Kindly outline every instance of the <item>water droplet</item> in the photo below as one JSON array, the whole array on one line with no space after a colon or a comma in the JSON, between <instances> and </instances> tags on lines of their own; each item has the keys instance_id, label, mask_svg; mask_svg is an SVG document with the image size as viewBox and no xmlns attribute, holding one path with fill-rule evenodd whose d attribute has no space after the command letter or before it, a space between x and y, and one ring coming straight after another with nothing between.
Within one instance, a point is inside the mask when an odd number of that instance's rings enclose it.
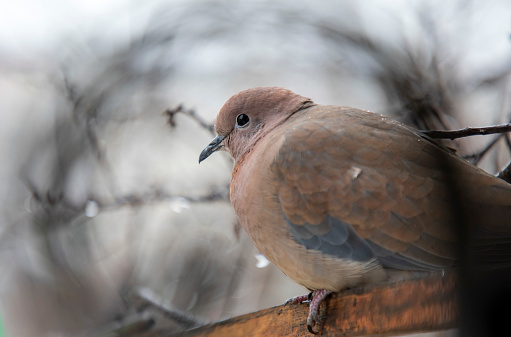
<instances>
[{"instance_id":1,"label":"water droplet","mask_svg":"<svg viewBox=\"0 0 511 337\"><path fill-rule=\"evenodd\" d=\"M93 200L88 200L86 205L85 208L85 215L88 217L95 217L99 212L99 207L98 203Z\"/></svg>"},{"instance_id":2,"label":"water droplet","mask_svg":"<svg viewBox=\"0 0 511 337\"><path fill-rule=\"evenodd\" d=\"M256 267L259 268L263 268L267 267L270 263L270 261L266 259L267 258L263 255L259 253L260 254L256 254L255 257L257 260Z\"/></svg>"},{"instance_id":3,"label":"water droplet","mask_svg":"<svg viewBox=\"0 0 511 337\"><path fill-rule=\"evenodd\" d=\"M186 198L180 197L175 197L177 198L173 198L170 203L170 206L173 211L177 213L181 213L183 210L184 209L189 209L190 207L190 203Z\"/></svg>"}]
</instances>

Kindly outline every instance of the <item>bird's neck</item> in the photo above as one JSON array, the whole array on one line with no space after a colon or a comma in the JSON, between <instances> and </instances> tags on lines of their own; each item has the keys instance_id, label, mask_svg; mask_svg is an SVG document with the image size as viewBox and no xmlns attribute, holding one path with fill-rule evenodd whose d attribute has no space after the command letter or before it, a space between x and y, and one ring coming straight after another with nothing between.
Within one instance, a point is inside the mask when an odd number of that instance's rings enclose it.
<instances>
[{"instance_id":1,"label":"bird's neck","mask_svg":"<svg viewBox=\"0 0 511 337\"><path fill-rule=\"evenodd\" d=\"M318 105L311 101L305 101L298 107L294 109L289 113L284 112L277 114L275 114L273 118L266 120L265 124L262 124L257 132L251 136L247 143L239 142L230 146L233 146L231 156L235 159L235 163L238 163L244 160L244 157L248 155L252 151L259 141L274 130L285 122L291 117L304 112L309 108ZM235 146L240 145L237 147Z\"/></svg>"}]
</instances>

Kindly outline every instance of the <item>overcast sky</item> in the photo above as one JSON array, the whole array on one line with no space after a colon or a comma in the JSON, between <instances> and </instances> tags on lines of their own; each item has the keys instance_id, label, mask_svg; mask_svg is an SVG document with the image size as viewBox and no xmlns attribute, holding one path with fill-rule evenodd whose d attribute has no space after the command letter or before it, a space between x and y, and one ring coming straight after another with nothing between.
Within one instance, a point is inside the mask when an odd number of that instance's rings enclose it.
<instances>
[{"instance_id":1,"label":"overcast sky","mask_svg":"<svg viewBox=\"0 0 511 337\"><path fill-rule=\"evenodd\" d=\"M135 11L137 1L127 0L43 0L39 1L29 0L18 0L14 1L0 0L0 47L9 52L22 52L28 49L42 48L49 43L54 43L56 39L64 35L79 36L85 36L96 28L102 23L111 20L125 33L130 31L131 15L142 15L139 8ZM144 1L143 9L148 9L159 1Z\"/></svg>"}]
</instances>

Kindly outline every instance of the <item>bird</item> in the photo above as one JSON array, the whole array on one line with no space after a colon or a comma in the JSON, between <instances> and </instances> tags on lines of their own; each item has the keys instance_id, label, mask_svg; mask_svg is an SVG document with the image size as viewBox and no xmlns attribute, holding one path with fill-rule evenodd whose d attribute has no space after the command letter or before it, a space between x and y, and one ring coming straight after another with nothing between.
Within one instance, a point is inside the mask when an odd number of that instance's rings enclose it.
<instances>
[{"instance_id":1,"label":"bird","mask_svg":"<svg viewBox=\"0 0 511 337\"><path fill-rule=\"evenodd\" d=\"M371 284L416 273L426 273L454 268L460 263L459 242L465 233L476 239L471 246L475 263L482 268L510 269L511 262L511 184L484 171L458 156L452 149L442 146L423 133L383 115L347 106L319 105L310 99L281 87L258 87L241 91L230 98L219 111L215 123L216 136L199 155L199 163L218 150L227 151L234 161L230 186L230 200L241 225L260 252L292 280L311 291L307 326L310 332L317 333L320 325L318 312L321 302L330 294L349 288ZM308 298L304 295L291 299L289 303L302 303Z\"/></svg>"}]
</instances>

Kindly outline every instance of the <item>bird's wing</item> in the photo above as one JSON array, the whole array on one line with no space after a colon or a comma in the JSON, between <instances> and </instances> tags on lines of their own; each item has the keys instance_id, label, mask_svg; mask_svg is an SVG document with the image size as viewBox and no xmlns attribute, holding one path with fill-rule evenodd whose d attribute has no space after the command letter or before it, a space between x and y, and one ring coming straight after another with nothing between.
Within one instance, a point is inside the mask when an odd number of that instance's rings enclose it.
<instances>
[{"instance_id":1,"label":"bird's wing","mask_svg":"<svg viewBox=\"0 0 511 337\"><path fill-rule=\"evenodd\" d=\"M437 155L446 156L445 152L399 124L385 119L378 115L354 109L325 113L318 118L313 115L306 115L293 121L285 133L285 139L271 167L276 184L283 215L295 240L307 248L340 258L366 261L376 257L384 267L408 270L431 270L444 268L453 265L455 258L455 238L448 195Z\"/></svg>"}]
</instances>

